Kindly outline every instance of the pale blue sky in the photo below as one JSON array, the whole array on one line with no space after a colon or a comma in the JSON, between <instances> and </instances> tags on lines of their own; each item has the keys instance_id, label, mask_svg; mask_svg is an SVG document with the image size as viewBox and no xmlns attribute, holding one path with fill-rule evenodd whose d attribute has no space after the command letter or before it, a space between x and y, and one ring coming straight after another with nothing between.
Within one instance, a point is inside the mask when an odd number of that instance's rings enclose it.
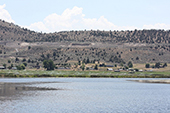
<instances>
[{"instance_id":1,"label":"pale blue sky","mask_svg":"<svg viewBox=\"0 0 170 113\"><path fill-rule=\"evenodd\" d=\"M153 29L151 28L160 29L170 29L170 0L0 0L0 4L1 6L5 4L5 7L3 7L3 11L7 11L11 17L15 24L33 29L37 31L50 32L65 30L70 30L75 29L80 30L89 29L114 30L118 29L119 30L124 29L122 30L131 29ZM70 9L65 14L65 16L61 16L66 9ZM2 16L4 15L0 15L0 18L6 18ZM68 13L69 17L65 17ZM68 23L66 26L62 24Z\"/></svg>"}]
</instances>

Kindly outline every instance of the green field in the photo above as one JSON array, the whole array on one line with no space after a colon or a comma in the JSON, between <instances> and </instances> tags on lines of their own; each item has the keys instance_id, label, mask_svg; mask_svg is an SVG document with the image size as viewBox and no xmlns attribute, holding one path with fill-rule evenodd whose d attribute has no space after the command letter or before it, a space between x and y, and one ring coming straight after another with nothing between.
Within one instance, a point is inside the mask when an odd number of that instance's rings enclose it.
<instances>
[{"instance_id":1,"label":"green field","mask_svg":"<svg viewBox=\"0 0 170 113\"><path fill-rule=\"evenodd\" d=\"M15 70L0 70L0 76L3 77L95 77L101 77L120 78L170 78L170 71L158 72L160 71L146 72L137 72L133 73L125 72L120 72L104 71L56 71L52 71L32 70L21 70L23 71Z\"/></svg>"}]
</instances>

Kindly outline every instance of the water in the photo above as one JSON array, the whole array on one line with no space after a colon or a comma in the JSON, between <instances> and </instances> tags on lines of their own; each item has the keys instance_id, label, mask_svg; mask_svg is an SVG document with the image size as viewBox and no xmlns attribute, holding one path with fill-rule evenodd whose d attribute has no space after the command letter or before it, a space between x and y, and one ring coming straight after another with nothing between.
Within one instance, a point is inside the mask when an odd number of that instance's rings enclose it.
<instances>
[{"instance_id":1,"label":"water","mask_svg":"<svg viewBox=\"0 0 170 113\"><path fill-rule=\"evenodd\" d=\"M50 88L61 89L59 90L21 90L13 91L11 87L12 95L5 95L1 96L0 103L0 113L69 113L128 113L170 113L170 84L161 84L141 83L126 81L127 80L133 80L129 78L86 78L14 78L10 79L8 78L2 79L4 78L0 79L0 83L5 82L12 83L12 85L13 86L35 87L40 88ZM23 83L17 85L13 83ZM43 83L35 83L37 82L45 82ZM45 83L50 82L52 83Z\"/></svg>"}]
</instances>

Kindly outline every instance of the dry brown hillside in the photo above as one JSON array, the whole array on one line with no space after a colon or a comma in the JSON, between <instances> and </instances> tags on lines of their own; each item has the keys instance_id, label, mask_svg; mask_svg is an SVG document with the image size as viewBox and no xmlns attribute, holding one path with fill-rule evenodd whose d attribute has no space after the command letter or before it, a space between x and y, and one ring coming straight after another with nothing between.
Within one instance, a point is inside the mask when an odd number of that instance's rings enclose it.
<instances>
[{"instance_id":1,"label":"dry brown hillside","mask_svg":"<svg viewBox=\"0 0 170 113\"><path fill-rule=\"evenodd\" d=\"M104 42L119 43L135 43L160 44L164 43L165 44L170 43L170 31L160 30L140 30L128 31L130 30L124 31L102 31L98 30L96 31L92 30L88 31L84 30L85 31L66 31L51 33L40 33L33 31L27 30L29 29L22 28L12 23L8 23L4 21L0 20L0 40L3 41L15 41L34 42L58 42L65 41L84 42L101 42L106 43Z\"/></svg>"},{"instance_id":2,"label":"dry brown hillside","mask_svg":"<svg viewBox=\"0 0 170 113\"><path fill-rule=\"evenodd\" d=\"M126 64L128 61L132 61L134 63L154 63L159 62L166 63L170 63L170 31L158 30L145 30L123 31L96 31L92 30L88 31L84 30L85 31L67 31L51 33L41 33L22 28L12 23L8 23L4 21L0 20L0 65L6 64L8 66L12 65L10 64L18 65L22 63L27 63L29 68L35 67L37 65L42 65L43 59L52 59L55 64L63 66L69 66L78 62L79 61L85 61L90 60L88 61L92 63L96 62L109 64L113 64L113 65L122 63Z\"/></svg>"}]
</instances>

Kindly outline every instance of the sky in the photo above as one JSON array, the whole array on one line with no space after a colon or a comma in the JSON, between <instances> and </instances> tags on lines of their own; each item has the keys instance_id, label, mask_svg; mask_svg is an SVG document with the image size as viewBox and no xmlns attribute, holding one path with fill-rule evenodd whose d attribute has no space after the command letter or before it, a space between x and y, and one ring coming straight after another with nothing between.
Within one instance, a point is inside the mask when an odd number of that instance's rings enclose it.
<instances>
[{"instance_id":1,"label":"sky","mask_svg":"<svg viewBox=\"0 0 170 113\"><path fill-rule=\"evenodd\" d=\"M46 33L53 32L65 31L78 30L92 30L90 29L97 30L129 30L140 29L138 30L147 29L159 29L170 30L170 0L0 0L0 19L9 22L11 22L20 26L26 28L40 32L48 32Z\"/></svg>"}]
</instances>

